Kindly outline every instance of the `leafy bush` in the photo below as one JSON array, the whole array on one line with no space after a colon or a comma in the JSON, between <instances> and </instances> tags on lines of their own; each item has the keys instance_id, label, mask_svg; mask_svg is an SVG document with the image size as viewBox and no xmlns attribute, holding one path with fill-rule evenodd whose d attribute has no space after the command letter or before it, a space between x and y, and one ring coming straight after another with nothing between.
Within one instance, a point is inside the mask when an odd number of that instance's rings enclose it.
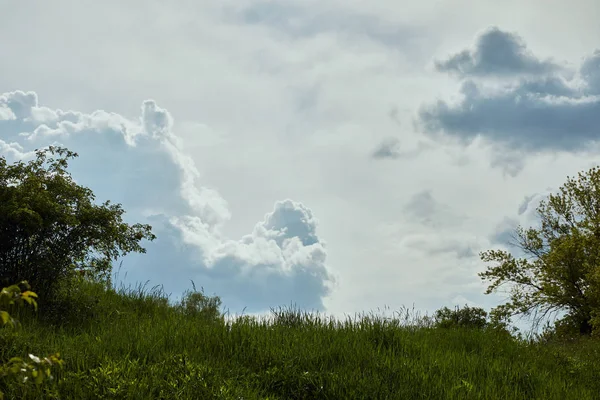
<instances>
[{"instance_id":1,"label":"leafy bush","mask_svg":"<svg viewBox=\"0 0 600 400\"><path fill-rule=\"evenodd\" d=\"M0 274L6 284L24 279L43 292L45 308L49 306L59 284L69 277L75 268L87 268L94 276L109 278L112 266L110 261L130 252L146 252L138 243L143 239L153 240L155 236L151 232L151 226L138 224L131 226L122 222L123 209L120 204L112 204L108 201L99 206L92 203L95 197L90 189L76 184L66 170L69 158L77 157L76 153L71 152L64 148L50 146L47 150L36 150L37 158L27 164L20 162L8 166L5 157L0 157ZM47 159L47 153L57 154L61 157Z\"/></svg>"},{"instance_id":2,"label":"leafy bush","mask_svg":"<svg viewBox=\"0 0 600 400\"><path fill-rule=\"evenodd\" d=\"M46 380L52 380L51 368L55 365L62 367L64 361L60 359L60 354L58 353L41 359L33 354L29 354L30 361L24 361L22 358L16 357L11 358L6 364L0 366L0 378L11 378L23 384L31 382L37 385L41 384ZM30 287L27 281L22 281L17 285L13 285L2 289L0 296L0 322L3 327L7 325L14 328L18 326L18 321L11 317L5 309L12 305L23 305L25 302L33 306L37 311L36 293L29 291ZM4 399L4 395L0 390L0 400Z\"/></svg>"},{"instance_id":3,"label":"leafy bush","mask_svg":"<svg viewBox=\"0 0 600 400\"><path fill-rule=\"evenodd\" d=\"M100 302L101 293L106 289L97 282L80 276L76 276L62 282L57 289L53 298L51 308L44 311L40 316L39 320L45 323L53 325L81 329L97 322L102 313L107 311Z\"/></svg>"},{"instance_id":4,"label":"leafy bush","mask_svg":"<svg viewBox=\"0 0 600 400\"><path fill-rule=\"evenodd\" d=\"M192 283L194 290L193 292L185 292L178 308L182 312L187 316L195 318L201 318L207 321L223 321L224 319L223 315L220 310L222 302L219 296L215 296L211 297L204 294L203 287L201 291L197 291L193 280Z\"/></svg>"},{"instance_id":5,"label":"leafy bush","mask_svg":"<svg viewBox=\"0 0 600 400\"><path fill-rule=\"evenodd\" d=\"M470 307L466 304L461 310L457 305L454 311L449 309L450 308L445 307L436 311L434 317L436 326L443 328L454 328L458 327L482 329L488 325L487 320L487 312L481 308L477 307Z\"/></svg>"}]
</instances>

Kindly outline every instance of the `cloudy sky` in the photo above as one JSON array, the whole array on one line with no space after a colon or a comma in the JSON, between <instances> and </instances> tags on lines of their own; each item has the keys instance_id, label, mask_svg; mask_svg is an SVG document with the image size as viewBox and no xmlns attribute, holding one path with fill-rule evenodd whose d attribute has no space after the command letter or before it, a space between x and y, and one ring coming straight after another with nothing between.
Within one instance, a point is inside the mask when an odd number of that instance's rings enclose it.
<instances>
[{"instance_id":1,"label":"cloudy sky","mask_svg":"<svg viewBox=\"0 0 600 400\"><path fill-rule=\"evenodd\" d=\"M510 249L506 242L516 225L536 226L536 204L572 176L597 164L600 149L596 140L600 135L600 4L597 0L465 1L252 0L190 1L0 1L0 154L12 162L32 159L33 150L58 143L80 154L69 169L77 182L91 188L99 199L124 204L127 222L151 223L158 240L145 244L147 254L124 256L119 279L126 285L149 281L148 286L162 285L175 301L194 282L209 294L218 294L231 313L259 313L290 304L340 317L387 308L396 311L403 306L430 313L443 306L471 304L489 309L502 300L503 295L483 295L485 287L476 274L486 269L477 253L491 248Z\"/></svg>"}]
</instances>

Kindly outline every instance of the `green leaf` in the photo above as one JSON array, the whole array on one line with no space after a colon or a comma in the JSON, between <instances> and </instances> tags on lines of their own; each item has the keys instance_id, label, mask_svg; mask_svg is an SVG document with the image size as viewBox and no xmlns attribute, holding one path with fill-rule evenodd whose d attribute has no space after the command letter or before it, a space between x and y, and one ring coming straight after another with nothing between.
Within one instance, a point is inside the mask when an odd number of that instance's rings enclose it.
<instances>
[{"instance_id":1,"label":"green leaf","mask_svg":"<svg viewBox=\"0 0 600 400\"><path fill-rule=\"evenodd\" d=\"M9 313L5 311L0 311L0 318L2 322L2 325L5 325L11 321L11 318Z\"/></svg>"}]
</instances>

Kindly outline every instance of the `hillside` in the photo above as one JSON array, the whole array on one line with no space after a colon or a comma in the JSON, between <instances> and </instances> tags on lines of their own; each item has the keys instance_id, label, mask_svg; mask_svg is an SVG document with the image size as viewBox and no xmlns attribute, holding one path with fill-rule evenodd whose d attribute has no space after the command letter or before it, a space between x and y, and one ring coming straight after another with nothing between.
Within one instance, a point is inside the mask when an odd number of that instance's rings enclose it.
<instances>
[{"instance_id":1,"label":"hillside","mask_svg":"<svg viewBox=\"0 0 600 400\"><path fill-rule=\"evenodd\" d=\"M227 320L215 313L218 298L210 298L196 292L196 304L188 300L187 305L171 306L161 290L146 291L142 285L135 289L107 289L101 284L79 279L64 295L61 312L45 317L42 303L37 314L27 309L17 309L10 311L23 323L20 331L0 329L0 361L30 353L44 355L59 351L65 362L64 369L55 371L55 381L38 388L3 382L0 387L7 398L116 399L415 399L447 398L452 399L594 399L600 391L600 368L597 363L600 346L594 339L529 341L516 339L507 333L488 329L452 329L436 327L425 319L412 319L408 310L396 320L385 320L372 315L344 321L335 321L289 309L274 310L272 322L248 317Z\"/></svg>"}]
</instances>

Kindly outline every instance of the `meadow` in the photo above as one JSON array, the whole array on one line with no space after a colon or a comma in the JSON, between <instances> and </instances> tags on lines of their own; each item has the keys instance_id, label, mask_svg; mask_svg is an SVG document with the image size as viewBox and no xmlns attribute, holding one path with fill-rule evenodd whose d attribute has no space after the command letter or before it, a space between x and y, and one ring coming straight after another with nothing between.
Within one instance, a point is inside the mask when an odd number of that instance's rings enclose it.
<instances>
[{"instance_id":1,"label":"meadow","mask_svg":"<svg viewBox=\"0 0 600 400\"><path fill-rule=\"evenodd\" d=\"M172 305L165 294L156 287L148 290L143 286L116 289L109 285L77 277L63 292L62 302L53 303L52 313L40 303L38 313L29 308L16 308L9 310L21 323L21 329L0 328L0 363L16 355L23 357L30 353L40 356L59 352L66 365L53 373L54 380L42 385L25 385L9 379L0 380L0 388L8 399L375 399L598 399L600 395L600 342L593 338L564 339L549 335L523 339L497 329L466 327L442 327L434 318L417 316L406 308L391 318L366 315L341 321L289 308L273 309L271 319L243 316L228 320L218 311L219 299L206 296L201 292L191 292L178 304Z\"/></svg>"}]
</instances>

